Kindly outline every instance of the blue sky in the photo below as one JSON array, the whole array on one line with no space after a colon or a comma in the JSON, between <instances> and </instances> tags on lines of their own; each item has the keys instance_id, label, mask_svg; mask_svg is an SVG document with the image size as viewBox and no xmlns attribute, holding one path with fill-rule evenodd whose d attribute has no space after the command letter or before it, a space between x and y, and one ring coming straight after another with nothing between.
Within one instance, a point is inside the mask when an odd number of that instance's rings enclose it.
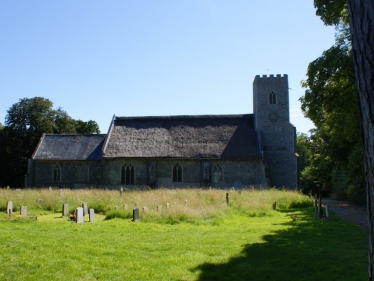
<instances>
[{"instance_id":1,"label":"blue sky","mask_svg":"<svg viewBox=\"0 0 374 281\"><path fill-rule=\"evenodd\" d=\"M163 0L53 1L5 0L0 2L0 122L4 124L7 110L21 99L39 96L50 99L56 108L61 106L73 119L94 120L99 124L102 133L106 133L113 116L199 115L204 114L235 114L252 113L252 85L255 75L289 74L291 121L299 132L306 132L313 127L312 123L302 115L299 100L305 90L301 88L300 81L305 79L308 64L334 44L334 27L326 27L316 15L312 1L290 0L285 1L273 0Z\"/></svg>"}]
</instances>

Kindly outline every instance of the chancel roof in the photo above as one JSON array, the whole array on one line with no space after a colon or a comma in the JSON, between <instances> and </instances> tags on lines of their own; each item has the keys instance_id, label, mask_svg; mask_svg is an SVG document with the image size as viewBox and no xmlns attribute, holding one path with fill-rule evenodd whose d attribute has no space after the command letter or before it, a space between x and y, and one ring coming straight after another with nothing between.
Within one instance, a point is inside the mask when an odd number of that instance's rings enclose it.
<instances>
[{"instance_id":1,"label":"chancel roof","mask_svg":"<svg viewBox=\"0 0 374 281\"><path fill-rule=\"evenodd\" d=\"M218 115L184 116L142 117L114 117L108 133L107 138L103 147L103 158L142 157L167 158L247 158L261 158L258 137L254 127L254 119L252 114L246 114L244 115Z\"/></svg>"},{"instance_id":2,"label":"chancel roof","mask_svg":"<svg viewBox=\"0 0 374 281\"><path fill-rule=\"evenodd\" d=\"M100 160L102 155L102 146L106 136L105 134L97 134L83 135L79 134L73 135L62 135L46 134L42 136L42 137L31 159L40 160Z\"/></svg>"}]
</instances>

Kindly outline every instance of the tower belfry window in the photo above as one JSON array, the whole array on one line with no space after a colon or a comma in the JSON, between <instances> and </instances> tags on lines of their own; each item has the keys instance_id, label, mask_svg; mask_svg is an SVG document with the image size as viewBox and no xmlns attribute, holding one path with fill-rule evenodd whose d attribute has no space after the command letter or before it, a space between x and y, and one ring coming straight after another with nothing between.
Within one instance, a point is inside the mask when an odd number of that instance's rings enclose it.
<instances>
[{"instance_id":1,"label":"tower belfry window","mask_svg":"<svg viewBox=\"0 0 374 281\"><path fill-rule=\"evenodd\" d=\"M271 92L269 95L269 104L276 104L276 96L274 92Z\"/></svg>"}]
</instances>

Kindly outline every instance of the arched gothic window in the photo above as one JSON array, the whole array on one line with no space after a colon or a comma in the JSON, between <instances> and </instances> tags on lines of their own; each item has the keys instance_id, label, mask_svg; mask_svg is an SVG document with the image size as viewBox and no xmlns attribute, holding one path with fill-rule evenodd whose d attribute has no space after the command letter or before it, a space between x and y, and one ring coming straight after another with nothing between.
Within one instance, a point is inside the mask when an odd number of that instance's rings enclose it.
<instances>
[{"instance_id":1,"label":"arched gothic window","mask_svg":"<svg viewBox=\"0 0 374 281\"><path fill-rule=\"evenodd\" d=\"M274 92L271 92L269 95L269 104L276 104L276 96Z\"/></svg>"},{"instance_id":2,"label":"arched gothic window","mask_svg":"<svg viewBox=\"0 0 374 281\"><path fill-rule=\"evenodd\" d=\"M173 182L182 182L182 167L177 163L176 163L173 168Z\"/></svg>"},{"instance_id":3,"label":"arched gothic window","mask_svg":"<svg viewBox=\"0 0 374 281\"><path fill-rule=\"evenodd\" d=\"M53 180L56 182L60 182L61 180L61 169L59 165L55 165L53 172Z\"/></svg>"},{"instance_id":4,"label":"arched gothic window","mask_svg":"<svg viewBox=\"0 0 374 281\"><path fill-rule=\"evenodd\" d=\"M124 185L133 185L134 183L134 167L129 163L125 163L127 164L123 165L121 172L121 184Z\"/></svg>"},{"instance_id":5,"label":"arched gothic window","mask_svg":"<svg viewBox=\"0 0 374 281\"><path fill-rule=\"evenodd\" d=\"M221 165L219 164L215 164L213 168L213 181L214 183L223 182L224 176L223 169Z\"/></svg>"}]
</instances>

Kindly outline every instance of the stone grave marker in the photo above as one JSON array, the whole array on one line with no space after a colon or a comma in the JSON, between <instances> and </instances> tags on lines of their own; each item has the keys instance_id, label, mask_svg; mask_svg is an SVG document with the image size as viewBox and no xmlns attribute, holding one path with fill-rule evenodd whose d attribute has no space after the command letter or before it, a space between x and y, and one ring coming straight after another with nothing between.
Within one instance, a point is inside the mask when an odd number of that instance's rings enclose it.
<instances>
[{"instance_id":1,"label":"stone grave marker","mask_svg":"<svg viewBox=\"0 0 374 281\"><path fill-rule=\"evenodd\" d=\"M229 203L230 193L226 193L226 205L229 206Z\"/></svg>"},{"instance_id":2,"label":"stone grave marker","mask_svg":"<svg viewBox=\"0 0 374 281\"><path fill-rule=\"evenodd\" d=\"M160 211L158 212L162 211L162 206L160 205L157 206L157 211Z\"/></svg>"},{"instance_id":3,"label":"stone grave marker","mask_svg":"<svg viewBox=\"0 0 374 281\"><path fill-rule=\"evenodd\" d=\"M86 202L83 202L82 204L83 212L83 216L88 215L88 207Z\"/></svg>"},{"instance_id":4,"label":"stone grave marker","mask_svg":"<svg viewBox=\"0 0 374 281\"><path fill-rule=\"evenodd\" d=\"M132 221L134 222L138 220L139 220L139 209L138 208L134 208L133 211L133 217Z\"/></svg>"},{"instance_id":5,"label":"stone grave marker","mask_svg":"<svg viewBox=\"0 0 374 281\"><path fill-rule=\"evenodd\" d=\"M27 217L27 206L20 206L20 213L21 217Z\"/></svg>"},{"instance_id":6,"label":"stone grave marker","mask_svg":"<svg viewBox=\"0 0 374 281\"><path fill-rule=\"evenodd\" d=\"M166 208L169 208L170 207L170 203L166 203Z\"/></svg>"},{"instance_id":7,"label":"stone grave marker","mask_svg":"<svg viewBox=\"0 0 374 281\"><path fill-rule=\"evenodd\" d=\"M12 201L8 201L7 204L6 208L6 212L9 216L12 215L13 209L13 203Z\"/></svg>"},{"instance_id":8,"label":"stone grave marker","mask_svg":"<svg viewBox=\"0 0 374 281\"><path fill-rule=\"evenodd\" d=\"M89 211L89 222L94 222L94 209L90 208Z\"/></svg>"},{"instance_id":9,"label":"stone grave marker","mask_svg":"<svg viewBox=\"0 0 374 281\"><path fill-rule=\"evenodd\" d=\"M76 207L76 223L83 223L84 221L83 209L82 207L78 207L77 209Z\"/></svg>"},{"instance_id":10,"label":"stone grave marker","mask_svg":"<svg viewBox=\"0 0 374 281\"><path fill-rule=\"evenodd\" d=\"M69 214L69 205L68 203L64 203L62 209L62 216L68 216Z\"/></svg>"},{"instance_id":11,"label":"stone grave marker","mask_svg":"<svg viewBox=\"0 0 374 281\"><path fill-rule=\"evenodd\" d=\"M124 204L123 207L124 210L127 210L128 208L128 204Z\"/></svg>"},{"instance_id":12,"label":"stone grave marker","mask_svg":"<svg viewBox=\"0 0 374 281\"><path fill-rule=\"evenodd\" d=\"M146 213L149 211L148 207L143 207L143 212Z\"/></svg>"}]
</instances>

